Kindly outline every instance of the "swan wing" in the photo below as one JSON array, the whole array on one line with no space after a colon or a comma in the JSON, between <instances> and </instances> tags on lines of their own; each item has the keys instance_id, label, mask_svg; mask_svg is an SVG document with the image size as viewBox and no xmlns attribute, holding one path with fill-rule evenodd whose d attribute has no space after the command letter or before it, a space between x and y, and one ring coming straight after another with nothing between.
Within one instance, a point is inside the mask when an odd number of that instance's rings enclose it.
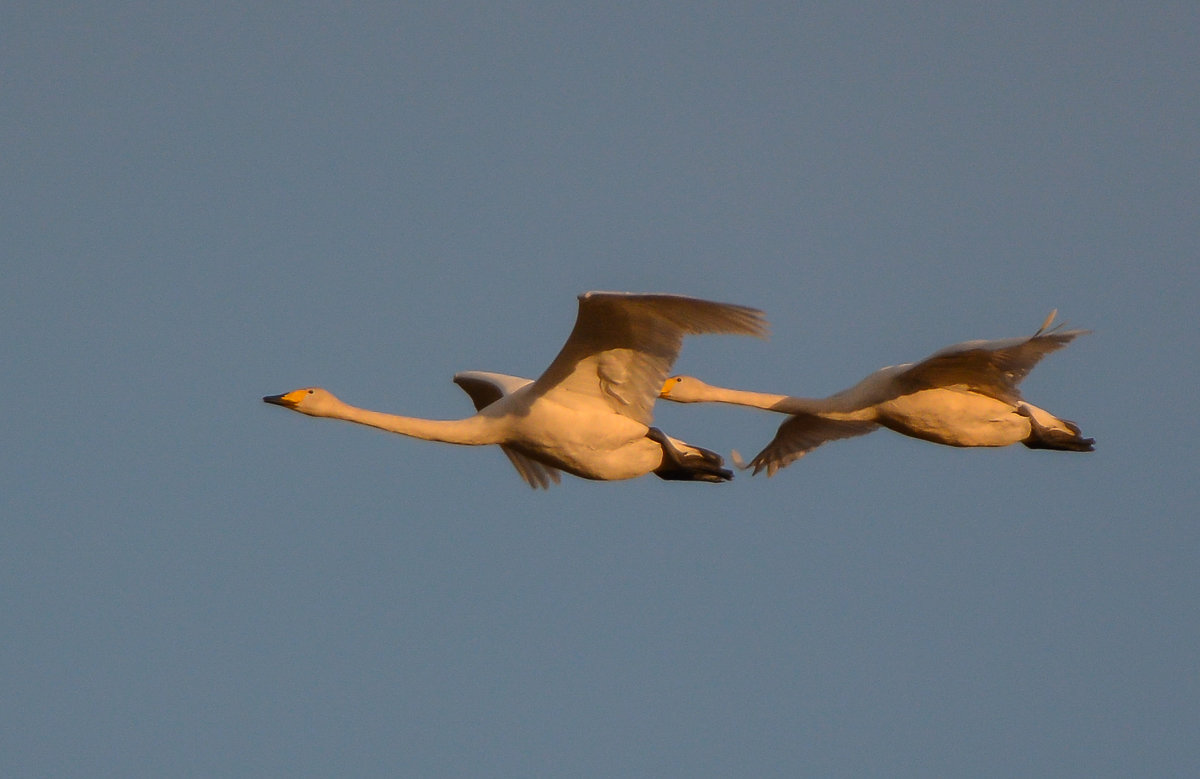
<instances>
[{"instance_id":1,"label":"swan wing","mask_svg":"<svg viewBox=\"0 0 1200 779\"><path fill-rule=\"evenodd\" d=\"M755 475L765 469L769 476L826 442L863 435L871 432L879 426L871 421L849 421L831 420L812 414L799 414L790 417L781 424L774 438L750 463Z\"/></svg>"},{"instance_id":2,"label":"swan wing","mask_svg":"<svg viewBox=\"0 0 1200 779\"><path fill-rule=\"evenodd\" d=\"M533 488L548 489L552 483L557 485L560 481L560 470L527 457L508 446L500 445L501 449L508 458L522 478Z\"/></svg>"},{"instance_id":3,"label":"swan wing","mask_svg":"<svg viewBox=\"0 0 1200 779\"><path fill-rule=\"evenodd\" d=\"M962 386L1008 402L1016 402L1021 399L1018 386L1044 356L1066 346L1077 337L1091 331L1048 329L1054 317L1054 311L1032 337L993 340L975 340L953 345L940 350L924 360L911 366L895 379L907 391L933 387Z\"/></svg>"},{"instance_id":4,"label":"swan wing","mask_svg":"<svg viewBox=\"0 0 1200 779\"><path fill-rule=\"evenodd\" d=\"M469 395L477 411L481 410L492 403L532 383L532 380L521 377L482 371L466 371L455 374L453 381Z\"/></svg>"},{"instance_id":5,"label":"swan wing","mask_svg":"<svg viewBox=\"0 0 1200 779\"><path fill-rule=\"evenodd\" d=\"M615 412L649 425L655 400L681 348L683 335L706 333L744 334L766 337L768 326L761 310L676 295L609 292L590 292L580 295L577 318L573 330L557 356L535 384L532 392L572 407L602 403Z\"/></svg>"},{"instance_id":6,"label":"swan wing","mask_svg":"<svg viewBox=\"0 0 1200 779\"><path fill-rule=\"evenodd\" d=\"M530 379L503 374L480 371L458 372L453 379L470 397L477 411L480 411L498 400L532 383ZM505 445L500 445L502 450L522 478L533 488L546 488L561 481L558 469L533 460Z\"/></svg>"}]
</instances>

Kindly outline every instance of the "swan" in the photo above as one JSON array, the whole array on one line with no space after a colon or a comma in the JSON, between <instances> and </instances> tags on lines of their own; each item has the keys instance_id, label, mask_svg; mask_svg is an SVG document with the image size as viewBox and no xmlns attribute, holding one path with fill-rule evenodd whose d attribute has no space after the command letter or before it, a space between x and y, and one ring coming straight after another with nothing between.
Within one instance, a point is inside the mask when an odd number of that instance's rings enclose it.
<instances>
[{"instance_id":1,"label":"swan","mask_svg":"<svg viewBox=\"0 0 1200 779\"><path fill-rule=\"evenodd\" d=\"M458 373L453 380L469 394L478 413L458 420L434 420L394 415L350 406L323 388L309 387L263 397L263 401L311 416L345 420L420 439L467 445L499 445L521 476L534 489L559 482L559 470L593 480L623 480L653 473L666 480L721 482L733 478L718 454L670 437L651 425L653 406L660 388L680 350L684 334L721 333L766 336L767 323L761 310L676 295L592 291L579 295L576 323L562 349L538 380L478 371Z\"/></svg>"},{"instance_id":2,"label":"swan","mask_svg":"<svg viewBox=\"0 0 1200 779\"><path fill-rule=\"evenodd\" d=\"M1058 311L1054 309L1032 337L970 341L946 347L922 361L882 368L852 387L825 398L804 398L736 390L709 385L691 376L673 376L664 383L659 397L682 403L717 402L754 407L792 415L779 428L773 440L747 466L743 466L735 451L734 460L738 467L752 467L755 474L765 469L769 476L825 442L867 434L881 426L909 436L949 446L968 447L1000 447L1020 442L1029 448L1093 452L1094 439L1083 437L1077 424L1055 416L1023 400L1017 387L1042 357L1068 344L1087 330L1063 330L1051 326Z\"/></svg>"}]
</instances>

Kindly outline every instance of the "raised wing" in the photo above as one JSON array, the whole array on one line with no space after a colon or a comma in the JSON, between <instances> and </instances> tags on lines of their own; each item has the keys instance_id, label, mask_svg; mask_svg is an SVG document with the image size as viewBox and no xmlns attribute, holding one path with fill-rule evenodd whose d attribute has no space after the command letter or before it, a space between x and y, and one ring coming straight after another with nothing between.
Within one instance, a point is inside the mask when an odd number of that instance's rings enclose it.
<instances>
[{"instance_id":1,"label":"raised wing","mask_svg":"<svg viewBox=\"0 0 1200 779\"><path fill-rule=\"evenodd\" d=\"M755 475L765 469L769 478L780 469L795 461L822 444L830 441L854 437L870 433L878 427L877 423L866 421L839 421L829 420L813 414L799 414L790 417L781 424L774 438L749 464Z\"/></svg>"},{"instance_id":2,"label":"raised wing","mask_svg":"<svg viewBox=\"0 0 1200 779\"><path fill-rule=\"evenodd\" d=\"M1065 346L1077 337L1091 331L1084 330L1062 330L1050 327L1056 312L1052 312L1032 337L997 340L969 341L944 348L922 361L913 365L895 379L905 390L961 385L1007 402L1015 403L1021 399L1018 386L1044 356Z\"/></svg>"},{"instance_id":3,"label":"raised wing","mask_svg":"<svg viewBox=\"0 0 1200 779\"><path fill-rule=\"evenodd\" d=\"M576 324L558 355L536 383L533 391L569 406L602 402L614 411L649 425L655 400L681 348L683 335L706 333L744 334L765 337L769 328L762 312L751 308L674 295L609 292L590 292L580 295Z\"/></svg>"},{"instance_id":4,"label":"raised wing","mask_svg":"<svg viewBox=\"0 0 1200 779\"><path fill-rule=\"evenodd\" d=\"M497 373L478 371L469 371L456 374L453 379L470 397L478 412L500 399L532 383L529 379ZM533 488L545 488L560 482L560 472L556 469L531 459L502 444L502 450L524 480Z\"/></svg>"},{"instance_id":5,"label":"raised wing","mask_svg":"<svg viewBox=\"0 0 1200 779\"><path fill-rule=\"evenodd\" d=\"M530 379L503 374L480 371L466 371L455 374L453 381L458 385L470 396L477 411L481 410L492 403L532 383Z\"/></svg>"}]
</instances>

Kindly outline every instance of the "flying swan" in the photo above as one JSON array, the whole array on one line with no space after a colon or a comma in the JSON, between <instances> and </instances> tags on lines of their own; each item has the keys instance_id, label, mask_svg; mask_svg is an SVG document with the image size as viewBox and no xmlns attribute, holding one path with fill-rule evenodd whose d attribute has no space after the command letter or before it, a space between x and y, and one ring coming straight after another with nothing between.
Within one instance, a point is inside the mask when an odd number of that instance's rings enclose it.
<instances>
[{"instance_id":1,"label":"flying swan","mask_svg":"<svg viewBox=\"0 0 1200 779\"><path fill-rule=\"evenodd\" d=\"M756 309L674 295L591 292L580 295L576 325L556 358L537 381L501 374L471 371L457 374L453 380L469 394L478 413L459 420L433 420L393 415L350 406L322 388L304 388L262 399L307 415L345 420L420 439L467 445L499 445L530 487L546 487L559 481L559 470L593 480L622 480L654 473L662 479L719 482L733 478L718 454L669 437L651 425L654 402L686 335L706 332L766 336L768 326L762 313Z\"/></svg>"},{"instance_id":2,"label":"flying swan","mask_svg":"<svg viewBox=\"0 0 1200 779\"><path fill-rule=\"evenodd\" d=\"M749 464L755 474L765 469L769 476L825 442L867 434L881 425L902 434L940 444L963 447L1001 447L1019 442L1030 448L1092 452L1094 439L1082 437L1078 426L1024 401L1017 387L1044 355L1063 347L1087 331L1052 328L1055 309L1032 337L997 340L974 340L947 347L920 362L887 367L873 373L853 387L825 398L802 398L713 387L691 376L674 376L665 381L659 396L677 402L721 402L775 411L792 415L780 426L774 438Z\"/></svg>"}]
</instances>

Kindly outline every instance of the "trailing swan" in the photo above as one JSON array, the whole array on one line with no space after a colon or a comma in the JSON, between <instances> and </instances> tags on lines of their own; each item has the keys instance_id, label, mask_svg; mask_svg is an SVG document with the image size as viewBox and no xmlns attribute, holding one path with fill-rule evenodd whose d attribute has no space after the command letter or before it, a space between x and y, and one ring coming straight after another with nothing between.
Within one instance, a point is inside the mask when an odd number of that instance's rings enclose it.
<instances>
[{"instance_id":1,"label":"trailing swan","mask_svg":"<svg viewBox=\"0 0 1200 779\"><path fill-rule=\"evenodd\" d=\"M887 367L873 373L854 386L825 398L805 398L735 390L710 385L690 376L673 376L664 383L659 397L678 402L721 402L775 411L791 415L780 427L775 437L750 463L756 474L765 469L769 476L825 442L867 434L881 425L902 434L945 445L964 447L999 447L1022 442L1026 447L1072 451L1093 451L1094 439L1082 437L1079 426L1024 401L1017 387L1043 356L1065 346L1087 330L1060 330L1051 326L1057 312L1053 310L1033 337L969 341L944 348L920 362Z\"/></svg>"}]
</instances>

